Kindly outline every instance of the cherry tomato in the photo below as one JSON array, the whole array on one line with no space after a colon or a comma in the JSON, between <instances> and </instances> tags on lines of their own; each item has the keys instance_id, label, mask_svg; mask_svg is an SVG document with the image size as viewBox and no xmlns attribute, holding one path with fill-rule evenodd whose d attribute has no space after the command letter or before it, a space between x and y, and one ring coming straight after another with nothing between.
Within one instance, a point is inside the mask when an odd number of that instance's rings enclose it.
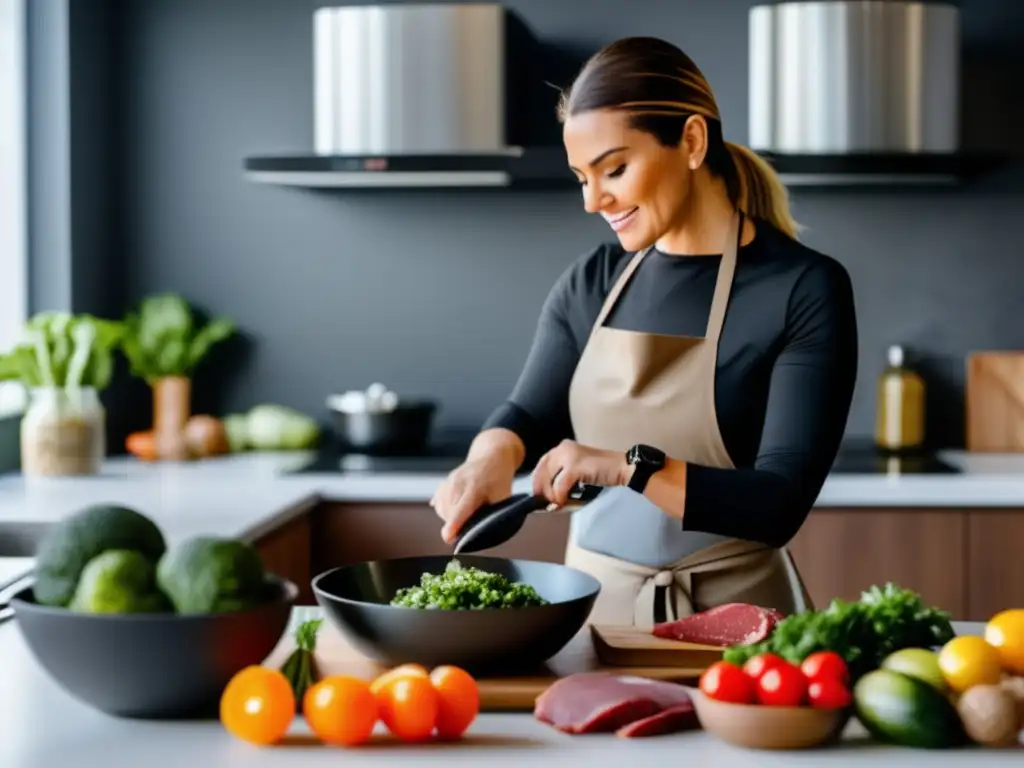
<instances>
[{"instance_id":1,"label":"cherry tomato","mask_svg":"<svg viewBox=\"0 0 1024 768\"><path fill-rule=\"evenodd\" d=\"M720 701L745 704L754 703L756 699L755 688L755 681L743 672L742 668L725 661L720 661L713 664L702 673L699 683L700 690L710 698Z\"/></svg>"},{"instance_id":2,"label":"cherry tomato","mask_svg":"<svg viewBox=\"0 0 1024 768\"><path fill-rule=\"evenodd\" d=\"M303 698L303 714L312 732L324 743L341 746L351 746L360 745L368 741L378 718L378 707L376 698L371 692L368 683L358 678L341 675L335 675L323 678L308 688Z\"/></svg>"},{"instance_id":3,"label":"cherry tomato","mask_svg":"<svg viewBox=\"0 0 1024 768\"><path fill-rule=\"evenodd\" d=\"M295 716L296 704L292 687L285 676L277 670L260 666L250 666L234 675L223 691L219 706L220 721L225 729L238 739L261 746L271 745L280 741L287 732Z\"/></svg>"},{"instance_id":4,"label":"cherry tomato","mask_svg":"<svg viewBox=\"0 0 1024 768\"><path fill-rule=\"evenodd\" d=\"M395 680L404 677L412 676L426 678L428 677L428 672L422 665L409 663L401 665L393 668L377 677L371 684L371 691L376 696L386 685Z\"/></svg>"},{"instance_id":5,"label":"cherry tomato","mask_svg":"<svg viewBox=\"0 0 1024 768\"><path fill-rule=\"evenodd\" d=\"M413 672L412 674L398 676L379 686L376 697L379 704L380 717L393 735L406 742L419 742L430 738L434 731L438 715L440 698L431 681L430 677Z\"/></svg>"},{"instance_id":6,"label":"cherry tomato","mask_svg":"<svg viewBox=\"0 0 1024 768\"><path fill-rule=\"evenodd\" d=\"M773 653L766 652L750 658L743 666L743 671L750 677L755 680L759 679L764 672L773 667L786 663L783 658Z\"/></svg>"},{"instance_id":7,"label":"cherry tomato","mask_svg":"<svg viewBox=\"0 0 1024 768\"><path fill-rule=\"evenodd\" d=\"M811 681L808 687L808 700L813 707L824 709L840 709L849 705L852 701L852 694L841 681L825 677Z\"/></svg>"},{"instance_id":8,"label":"cherry tomato","mask_svg":"<svg viewBox=\"0 0 1024 768\"><path fill-rule=\"evenodd\" d=\"M756 683L757 699L761 704L771 706L799 706L805 703L808 689L808 680L800 668L790 663L786 662L766 670Z\"/></svg>"},{"instance_id":9,"label":"cherry tomato","mask_svg":"<svg viewBox=\"0 0 1024 768\"><path fill-rule=\"evenodd\" d=\"M804 675L811 681L826 678L839 681L845 686L849 684L849 671L844 659L838 654L832 651L818 651L805 658L801 665Z\"/></svg>"},{"instance_id":10,"label":"cherry tomato","mask_svg":"<svg viewBox=\"0 0 1024 768\"><path fill-rule=\"evenodd\" d=\"M459 739L477 717L480 707L480 697L478 687L474 678L461 668L450 666L441 666L431 670L430 679L438 695L438 710L436 722L436 734L439 739L448 740Z\"/></svg>"}]
</instances>

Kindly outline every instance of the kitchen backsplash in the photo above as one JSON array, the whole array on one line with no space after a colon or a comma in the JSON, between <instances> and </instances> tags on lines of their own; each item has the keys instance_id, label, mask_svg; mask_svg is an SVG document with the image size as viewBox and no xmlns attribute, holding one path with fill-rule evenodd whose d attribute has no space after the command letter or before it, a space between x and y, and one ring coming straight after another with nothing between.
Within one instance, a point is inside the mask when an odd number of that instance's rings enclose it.
<instances>
[{"instance_id":1,"label":"kitchen backsplash","mask_svg":"<svg viewBox=\"0 0 1024 768\"><path fill-rule=\"evenodd\" d=\"M541 305L555 278L580 254L612 236L601 220L585 214L577 192L315 192L246 183L240 170L246 154L309 150L312 141L311 62L312 12L321 2L290 0L126 0L107 9L116 41L104 84L116 118L109 142L111 243L124 270L123 298L130 301L156 290L178 290L203 307L232 316L251 336L250 348L217 383L217 398L201 394L214 381L213 370L199 376L200 395L232 411L263 401L280 401L323 418L326 394L381 381L402 394L438 396L440 427L475 426L509 393L527 353ZM795 192L795 214L807 227L805 242L842 260L855 281L863 359L849 432L871 434L875 402L874 383L888 344L898 341L923 354L930 396L928 426L933 442L949 445L962 440L963 357L970 349L1024 347L1024 263L1014 222L1024 204L1023 175L1015 168L971 190ZM746 139L747 0L694 0L688 3L515 0L511 2L540 36L580 55L620 35L657 34L681 44L703 68L718 96L728 139ZM1006 30L1024 25L1024 4L999 0L965 5L965 143L982 148L1008 148L1024 126L1024 103L1013 96L1024 70ZM550 138L559 134L548 106L534 118ZM548 78L563 81L570 69L550 66ZM979 59L981 42L992 47Z\"/></svg>"}]
</instances>

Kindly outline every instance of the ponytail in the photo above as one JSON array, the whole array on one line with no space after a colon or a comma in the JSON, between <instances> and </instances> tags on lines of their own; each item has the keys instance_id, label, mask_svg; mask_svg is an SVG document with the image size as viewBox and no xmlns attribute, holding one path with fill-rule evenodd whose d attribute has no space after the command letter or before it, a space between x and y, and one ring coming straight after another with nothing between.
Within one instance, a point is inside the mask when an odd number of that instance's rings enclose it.
<instances>
[{"instance_id":1,"label":"ponytail","mask_svg":"<svg viewBox=\"0 0 1024 768\"><path fill-rule=\"evenodd\" d=\"M768 162L747 147L726 141L725 145L734 164L739 182L739 206L749 216L763 219L792 238L797 239L802 227L791 216L789 205L788 192L775 171Z\"/></svg>"}]
</instances>

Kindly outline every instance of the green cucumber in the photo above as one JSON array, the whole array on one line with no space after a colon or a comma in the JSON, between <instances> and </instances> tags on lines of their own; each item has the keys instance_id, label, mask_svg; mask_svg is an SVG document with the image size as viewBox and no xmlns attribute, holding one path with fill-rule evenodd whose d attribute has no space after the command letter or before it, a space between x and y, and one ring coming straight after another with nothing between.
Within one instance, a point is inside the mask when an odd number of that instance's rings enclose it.
<instances>
[{"instance_id":1,"label":"green cucumber","mask_svg":"<svg viewBox=\"0 0 1024 768\"><path fill-rule=\"evenodd\" d=\"M966 744L966 736L958 713L948 698L924 681L890 669L878 669L864 675L854 686L855 709L858 719L876 740L901 746L931 749L950 748Z\"/></svg>"}]
</instances>

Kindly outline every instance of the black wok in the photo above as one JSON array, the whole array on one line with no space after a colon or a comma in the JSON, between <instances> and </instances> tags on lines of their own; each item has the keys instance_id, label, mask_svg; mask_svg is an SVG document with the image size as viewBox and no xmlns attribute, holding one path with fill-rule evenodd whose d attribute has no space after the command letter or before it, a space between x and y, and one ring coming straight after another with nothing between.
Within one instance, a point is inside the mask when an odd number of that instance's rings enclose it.
<instances>
[{"instance_id":1,"label":"black wok","mask_svg":"<svg viewBox=\"0 0 1024 768\"><path fill-rule=\"evenodd\" d=\"M412 557L368 562L333 569L317 576L312 583L313 592L327 619L364 655L388 667L411 662L431 667L449 663L476 672L526 670L535 669L560 651L584 626L601 587L598 581L585 573L559 564L471 555L457 558L462 565L497 573L532 586L550 604L542 606L478 610L432 610L388 605L398 589L418 584L423 573L441 574L453 558L449 556Z\"/></svg>"}]
</instances>

